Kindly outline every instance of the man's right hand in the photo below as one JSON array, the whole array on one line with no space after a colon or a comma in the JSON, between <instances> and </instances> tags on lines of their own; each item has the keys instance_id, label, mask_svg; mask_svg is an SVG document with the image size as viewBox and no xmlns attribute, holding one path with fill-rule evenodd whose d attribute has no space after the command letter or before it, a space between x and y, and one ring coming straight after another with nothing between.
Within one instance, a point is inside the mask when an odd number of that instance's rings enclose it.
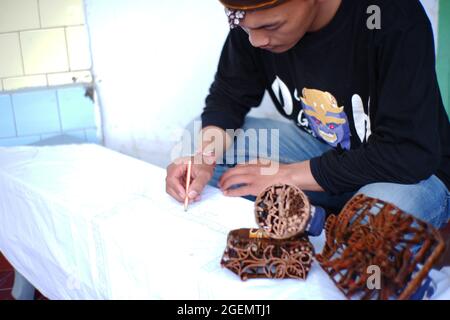
<instances>
[{"instance_id":1,"label":"man's right hand","mask_svg":"<svg viewBox=\"0 0 450 320\"><path fill-rule=\"evenodd\" d=\"M177 159L167 167L166 186L166 192L178 201L182 203L185 201L186 192L189 198L189 202L200 200L200 194L213 175L215 166L214 160L210 158L205 160L205 156L200 155L191 157L185 157ZM185 190L186 184L186 177L189 160L192 161L190 184L189 190Z\"/></svg>"}]
</instances>

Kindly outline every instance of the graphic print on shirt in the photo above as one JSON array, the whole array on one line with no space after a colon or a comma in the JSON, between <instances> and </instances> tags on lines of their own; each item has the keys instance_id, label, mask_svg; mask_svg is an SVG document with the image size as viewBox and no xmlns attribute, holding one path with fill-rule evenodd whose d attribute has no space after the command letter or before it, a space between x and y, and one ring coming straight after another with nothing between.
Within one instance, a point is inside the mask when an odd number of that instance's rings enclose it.
<instances>
[{"instance_id":1,"label":"graphic print on shirt","mask_svg":"<svg viewBox=\"0 0 450 320\"><path fill-rule=\"evenodd\" d=\"M367 142L371 134L371 124L370 120L369 115L365 113L362 98L358 94L354 94L352 98L352 103L353 117L356 131L361 142L362 143ZM368 113L370 113L370 99L369 97L368 106Z\"/></svg>"},{"instance_id":2,"label":"graphic print on shirt","mask_svg":"<svg viewBox=\"0 0 450 320\"><path fill-rule=\"evenodd\" d=\"M350 137L349 121L344 111L344 107L339 107L337 101L333 95L328 92L312 89L304 88L302 91L302 97L300 98L304 112L312 129L317 137L333 147L336 147L340 144L343 149L349 150L351 146Z\"/></svg>"},{"instance_id":3,"label":"graphic print on shirt","mask_svg":"<svg viewBox=\"0 0 450 320\"><path fill-rule=\"evenodd\" d=\"M284 111L286 115L291 116L291 115L293 111L293 103L290 91L287 85L277 76L275 80L272 85L272 89L273 91L277 96L277 98Z\"/></svg>"},{"instance_id":4,"label":"graphic print on shirt","mask_svg":"<svg viewBox=\"0 0 450 320\"><path fill-rule=\"evenodd\" d=\"M273 92L274 92L275 96L283 110L288 117L292 117L293 111L294 102L292 98L290 90L286 84L277 76L274 81L271 87ZM310 134L315 137L317 136L314 131L310 129L308 118L306 117L302 108L301 107L297 119L297 125ZM301 105L301 101L297 94L297 90L295 90L294 97L298 102Z\"/></svg>"}]
</instances>

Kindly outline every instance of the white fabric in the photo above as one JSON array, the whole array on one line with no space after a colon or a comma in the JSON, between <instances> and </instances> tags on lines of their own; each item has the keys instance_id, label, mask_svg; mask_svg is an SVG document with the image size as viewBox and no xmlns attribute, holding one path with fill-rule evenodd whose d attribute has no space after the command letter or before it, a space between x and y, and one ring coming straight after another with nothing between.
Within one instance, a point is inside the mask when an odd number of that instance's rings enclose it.
<instances>
[{"instance_id":1,"label":"white fabric","mask_svg":"<svg viewBox=\"0 0 450 320\"><path fill-rule=\"evenodd\" d=\"M191 205L187 214L180 204L171 199L164 191L165 170L96 145L68 145L68 146L0 148L0 249L17 270L25 276L38 290L51 299L341 299L345 298L315 261L307 281L289 280L251 280L243 282L231 272L220 267L220 259L225 246L227 233L232 229L255 226L252 202L239 198L226 198L213 188L206 189L202 202ZM433 277L439 284L437 298L450 299L450 268L440 272L433 271ZM324 240L323 236L311 240L319 252Z\"/></svg>"}]
</instances>

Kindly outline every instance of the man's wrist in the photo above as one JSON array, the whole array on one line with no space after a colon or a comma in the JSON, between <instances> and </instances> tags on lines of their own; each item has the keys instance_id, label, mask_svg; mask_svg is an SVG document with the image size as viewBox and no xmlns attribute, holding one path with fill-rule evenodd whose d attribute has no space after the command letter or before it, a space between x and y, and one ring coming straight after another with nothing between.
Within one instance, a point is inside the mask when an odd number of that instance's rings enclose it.
<instances>
[{"instance_id":1,"label":"man's wrist","mask_svg":"<svg viewBox=\"0 0 450 320\"><path fill-rule=\"evenodd\" d=\"M316 181L311 172L310 165L310 161L308 160L302 162L290 164L288 165L290 173L289 175L291 180L291 183L304 190L311 191L323 191L322 187Z\"/></svg>"},{"instance_id":2,"label":"man's wrist","mask_svg":"<svg viewBox=\"0 0 450 320\"><path fill-rule=\"evenodd\" d=\"M216 155L214 151L212 150L207 151L203 150L199 150L195 152L193 156L192 156L194 160L194 164L205 164L215 166L217 161L216 160Z\"/></svg>"}]
</instances>

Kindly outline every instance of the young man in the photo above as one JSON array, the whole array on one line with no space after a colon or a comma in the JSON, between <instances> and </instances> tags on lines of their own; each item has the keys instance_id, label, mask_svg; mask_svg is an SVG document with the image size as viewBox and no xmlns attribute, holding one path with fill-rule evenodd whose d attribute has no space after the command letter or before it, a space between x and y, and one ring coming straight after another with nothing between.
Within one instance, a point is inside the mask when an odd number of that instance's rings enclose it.
<instances>
[{"instance_id":1,"label":"young man","mask_svg":"<svg viewBox=\"0 0 450 320\"><path fill-rule=\"evenodd\" d=\"M279 129L279 171L271 175L261 174L261 164L239 165L233 168L205 161L192 167L192 183L188 193L190 200L198 199L206 183L216 184L229 196L256 195L269 185L280 182L297 185L306 192L314 204L338 210L354 195L361 193L392 203L404 210L439 227L448 221L450 214L450 124L442 102L435 71L435 52L431 25L419 0L220 0L225 6L232 29L225 43L216 76L202 114L203 140L196 157L221 159L234 140L223 130L240 128ZM267 89L279 113L292 121L292 125L268 119L256 119L245 117L251 108L259 105ZM183 183L187 165L176 162L168 167L166 191L181 202L185 194ZM224 145L215 148L210 156L206 155L205 146L211 146L211 136L223 137Z\"/></svg>"}]
</instances>

